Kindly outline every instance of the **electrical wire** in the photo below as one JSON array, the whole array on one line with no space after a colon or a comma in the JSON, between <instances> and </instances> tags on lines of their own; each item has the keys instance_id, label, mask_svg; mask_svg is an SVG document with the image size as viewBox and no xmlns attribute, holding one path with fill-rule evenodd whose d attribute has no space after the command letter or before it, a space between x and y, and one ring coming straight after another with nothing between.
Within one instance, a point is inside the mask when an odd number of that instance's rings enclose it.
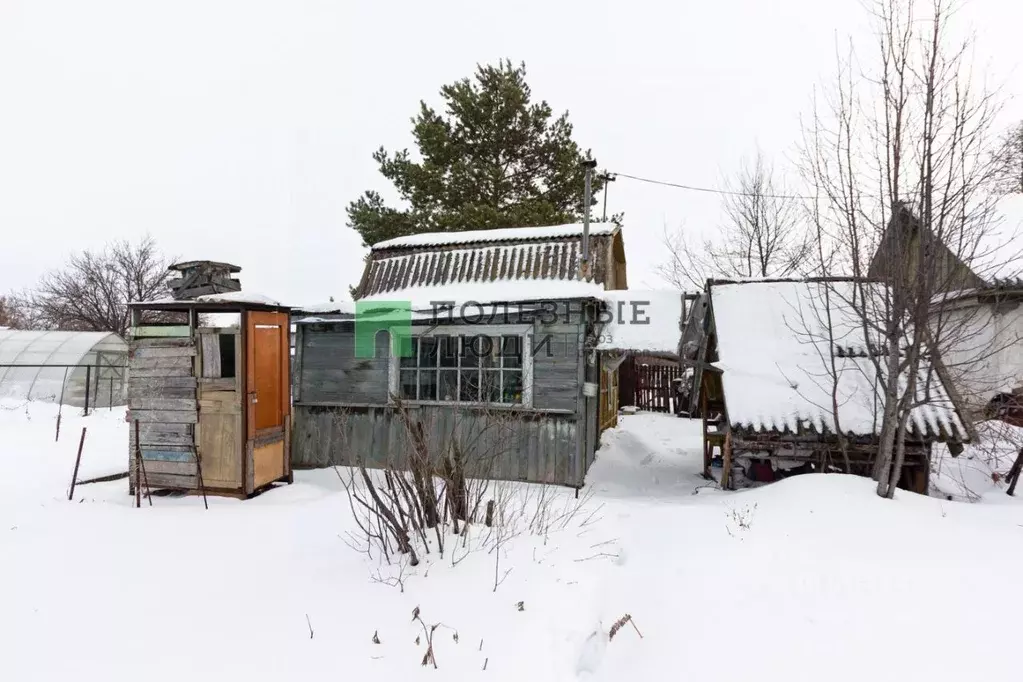
<instances>
[{"instance_id":1,"label":"electrical wire","mask_svg":"<svg viewBox=\"0 0 1023 682\"><path fill-rule=\"evenodd\" d=\"M785 199L798 200L811 200L815 197L799 195L773 194L761 194L750 192L746 192L727 190L689 185L664 181L641 177L623 173L609 172L611 176L625 178L641 182L687 190L714 194L736 196L757 196L763 198Z\"/></svg>"}]
</instances>

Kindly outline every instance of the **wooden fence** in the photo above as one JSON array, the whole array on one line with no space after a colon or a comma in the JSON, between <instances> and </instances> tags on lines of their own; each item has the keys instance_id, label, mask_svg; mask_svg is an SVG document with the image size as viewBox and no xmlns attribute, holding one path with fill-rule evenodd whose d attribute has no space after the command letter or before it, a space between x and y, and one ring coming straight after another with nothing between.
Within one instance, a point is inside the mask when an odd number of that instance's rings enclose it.
<instances>
[{"instance_id":1,"label":"wooden fence","mask_svg":"<svg viewBox=\"0 0 1023 682\"><path fill-rule=\"evenodd\" d=\"M620 369L621 374L620 387L620 405L632 405L641 410L672 413L677 412L676 406L675 379L683 378L683 368L677 365L664 365L638 364L630 358L625 361Z\"/></svg>"}]
</instances>

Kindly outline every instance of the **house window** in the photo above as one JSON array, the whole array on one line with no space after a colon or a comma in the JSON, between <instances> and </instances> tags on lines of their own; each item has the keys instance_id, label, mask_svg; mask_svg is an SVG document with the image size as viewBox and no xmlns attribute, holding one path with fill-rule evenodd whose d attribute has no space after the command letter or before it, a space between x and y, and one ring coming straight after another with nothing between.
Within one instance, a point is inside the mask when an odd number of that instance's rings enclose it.
<instances>
[{"instance_id":1,"label":"house window","mask_svg":"<svg viewBox=\"0 0 1023 682\"><path fill-rule=\"evenodd\" d=\"M398 387L401 397L408 400L449 402L463 402L520 405L525 404L526 367L524 361L524 337L519 335L505 335L466 334L453 335L420 336L411 339L411 356L399 358L398 375Z\"/></svg>"}]
</instances>

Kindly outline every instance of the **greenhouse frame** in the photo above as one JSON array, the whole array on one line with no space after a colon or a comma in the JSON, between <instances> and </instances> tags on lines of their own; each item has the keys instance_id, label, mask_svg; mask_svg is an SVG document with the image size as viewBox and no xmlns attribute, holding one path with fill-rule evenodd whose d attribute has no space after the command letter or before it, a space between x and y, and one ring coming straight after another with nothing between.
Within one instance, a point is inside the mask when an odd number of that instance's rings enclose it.
<instances>
[{"instance_id":1,"label":"greenhouse frame","mask_svg":"<svg viewBox=\"0 0 1023 682\"><path fill-rule=\"evenodd\" d=\"M0 328L0 399L29 400L56 403L79 407L107 408L126 404L126 379L128 346L117 334L106 332L51 331L13 330Z\"/></svg>"}]
</instances>

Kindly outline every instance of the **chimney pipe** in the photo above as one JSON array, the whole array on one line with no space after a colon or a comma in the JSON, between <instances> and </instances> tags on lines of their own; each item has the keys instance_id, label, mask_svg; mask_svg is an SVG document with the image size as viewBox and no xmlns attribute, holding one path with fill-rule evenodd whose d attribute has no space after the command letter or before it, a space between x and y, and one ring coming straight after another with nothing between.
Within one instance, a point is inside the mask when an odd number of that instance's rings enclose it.
<instances>
[{"instance_id":1,"label":"chimney pipe","mask_svg":"<svg viewBox=\"0 0 1023 682\"><path fill-rule=\"evenodd\" d=\"M590 209L592 201L592 173L597 164L595 160L585 160L581 164L585 170L584 203L584 214L582 244L582 254L580 266L580 279L585 280L590 279L590 246L589 239L590 217Z\"/></svg>"}]
</instances>

